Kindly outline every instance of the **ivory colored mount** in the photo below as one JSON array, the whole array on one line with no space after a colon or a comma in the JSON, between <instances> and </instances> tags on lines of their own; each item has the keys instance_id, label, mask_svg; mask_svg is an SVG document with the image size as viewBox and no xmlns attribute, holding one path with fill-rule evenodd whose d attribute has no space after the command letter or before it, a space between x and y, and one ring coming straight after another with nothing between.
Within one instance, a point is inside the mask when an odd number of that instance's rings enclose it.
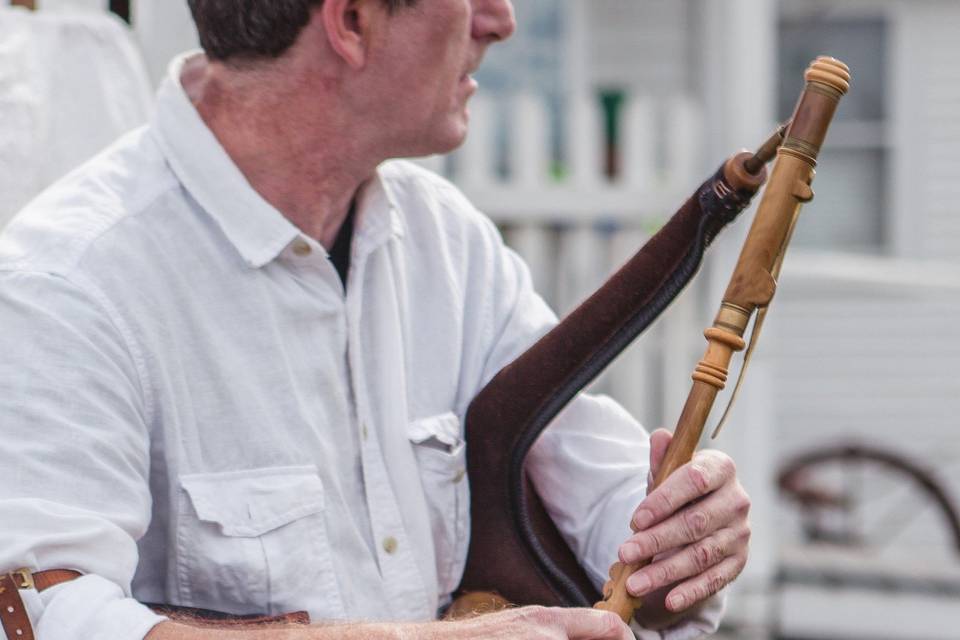
<instances>
[{"instance_id":1,"label":"ivory colored mount","mask_svg":"<svg viewBox=\"0 0 960 640\"><path fill-rule=\"evenodd\" d=\"M841 96L847 93L849 89L851 77L848 66L841 61L829 56L819 56L808 68L805 73L805 82L815 82L827 85L838 91Z\"/></svg>"}]
</instances>

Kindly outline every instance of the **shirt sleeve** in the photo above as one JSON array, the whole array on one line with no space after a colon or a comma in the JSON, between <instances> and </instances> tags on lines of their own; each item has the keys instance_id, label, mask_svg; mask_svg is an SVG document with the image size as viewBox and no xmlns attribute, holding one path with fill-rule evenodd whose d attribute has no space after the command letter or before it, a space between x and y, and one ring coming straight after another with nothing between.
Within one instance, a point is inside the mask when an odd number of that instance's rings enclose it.
<instances>
[{"instance_id":1,"label":"shirt sleeve","mask_svg":"<svg viewBox=\"0 0 960 640\"><path fill-rule=\"evenodd\" d=\"M22 591L38 640L70 640L97 637L137 640L163 619L132 599L130 586L138 561L136 541L145 532L150 516L148 418L136 360L102 297L53 274L9 272L0 273L0 354L0 455L6 469L0 488L0 572L24 567L34 571L50 569L75 569L85 576L42 592Z\"/></svg>"},{"instance_id":2,"label":"shirt sleeve","mask_svg":"<svg viewBox=\"0 0 960 640\"><path fill-rule=\"evenodd\" d=\"M631 534L629 523L633 512L645 496L649 469L649 434L627 411L609 397L579 394L554 420L531 449L528 459L530 476L549 514L599 591L607 579L609 567L616 561L618 548ZM534 290L528 268L517 255L504 244L493 227L495 257L491 262L490 313L487 319L490 329L483 380L487 381L557 323L556 316ZM678 625L661 631L637 630L643 640L687 640L711 633L718 628L725 596L721 593L695 609Z\"/></svg>"}]
</instances>

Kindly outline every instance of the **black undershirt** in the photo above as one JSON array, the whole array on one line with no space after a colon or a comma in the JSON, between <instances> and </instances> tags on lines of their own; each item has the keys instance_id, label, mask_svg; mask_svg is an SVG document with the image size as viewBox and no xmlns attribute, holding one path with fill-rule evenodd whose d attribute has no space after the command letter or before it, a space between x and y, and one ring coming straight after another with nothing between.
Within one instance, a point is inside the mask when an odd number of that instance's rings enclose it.
<instances>
[{"instance_id":1,"label":"black undershirt","mask_svg":"<svg viewBox=\"0 0 960 640\"><path fill-rule=\"evenodd\" d=\"M351 247L354 227L355 207L354 203L351 203L350 209L337 235L333 246L329 253L329 258L333 264L337 271L343 284L344 289L346 289Z\"/></svg>"}]
</instances>

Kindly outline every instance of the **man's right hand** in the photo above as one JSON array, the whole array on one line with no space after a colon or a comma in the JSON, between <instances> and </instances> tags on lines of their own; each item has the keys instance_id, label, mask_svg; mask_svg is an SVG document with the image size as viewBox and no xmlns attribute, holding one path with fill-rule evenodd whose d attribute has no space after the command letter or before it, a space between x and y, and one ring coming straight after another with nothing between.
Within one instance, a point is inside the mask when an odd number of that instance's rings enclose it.
<instances>
[{"instance_id":1,"label":"man's right hand","mask_svg":"<svg viewBox=\"0 0 960 640\"><path fill-rule=\"evenodd\" d=\"M246 631L231 629L199 628L172 622L161 623L147 636L147 640L275 640L280 637L286 640L521 640L633 640L634 635L615 613L600 610L579 608L553 608L529 606L452 621L421 623L402 623L338 624L303 627L287 626Z\"/></svg>"}]
</instances>

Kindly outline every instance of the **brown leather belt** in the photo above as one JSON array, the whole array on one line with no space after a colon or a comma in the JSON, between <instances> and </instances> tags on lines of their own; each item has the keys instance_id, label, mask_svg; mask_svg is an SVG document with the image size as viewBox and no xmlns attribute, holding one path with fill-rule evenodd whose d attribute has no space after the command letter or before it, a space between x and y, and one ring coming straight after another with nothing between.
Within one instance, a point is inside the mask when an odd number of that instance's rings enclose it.
<instances>
[{"instance_id":1,"label":"brown leather belt","mask_svg":"<svg viewBox=\"0 0 960 640\"><path fill-rule=\"evenodd\" d=\"M80 572L59 569L43 571L32 573L25 568L0 576L0 622L6 634L7 640L35 640L31 623L24 604L18 592L22 589L35 589L39 592L81 576Z\"/></svg>"},{"instance_id":2,"label":"brown leather belt","mask_svg":"<svg viewBox=\"0 0 960 640\"><path fill-rule=\"evenodd\" d=\"M59 569L42 571L33 573L27 569L20 569L0 576L0 621L8 640L35 640L31 623L19 591L27 589L35 589L39 592L81 576L81 572ZM203 626L222 626L226 627L271 625L278 624L310 624L309 613L301 611L274 616L258 615L234 615L208 610L168 605L156 605L148 604L154 611L171 619L188 624Z\"/></svg>"}]
</instances>

